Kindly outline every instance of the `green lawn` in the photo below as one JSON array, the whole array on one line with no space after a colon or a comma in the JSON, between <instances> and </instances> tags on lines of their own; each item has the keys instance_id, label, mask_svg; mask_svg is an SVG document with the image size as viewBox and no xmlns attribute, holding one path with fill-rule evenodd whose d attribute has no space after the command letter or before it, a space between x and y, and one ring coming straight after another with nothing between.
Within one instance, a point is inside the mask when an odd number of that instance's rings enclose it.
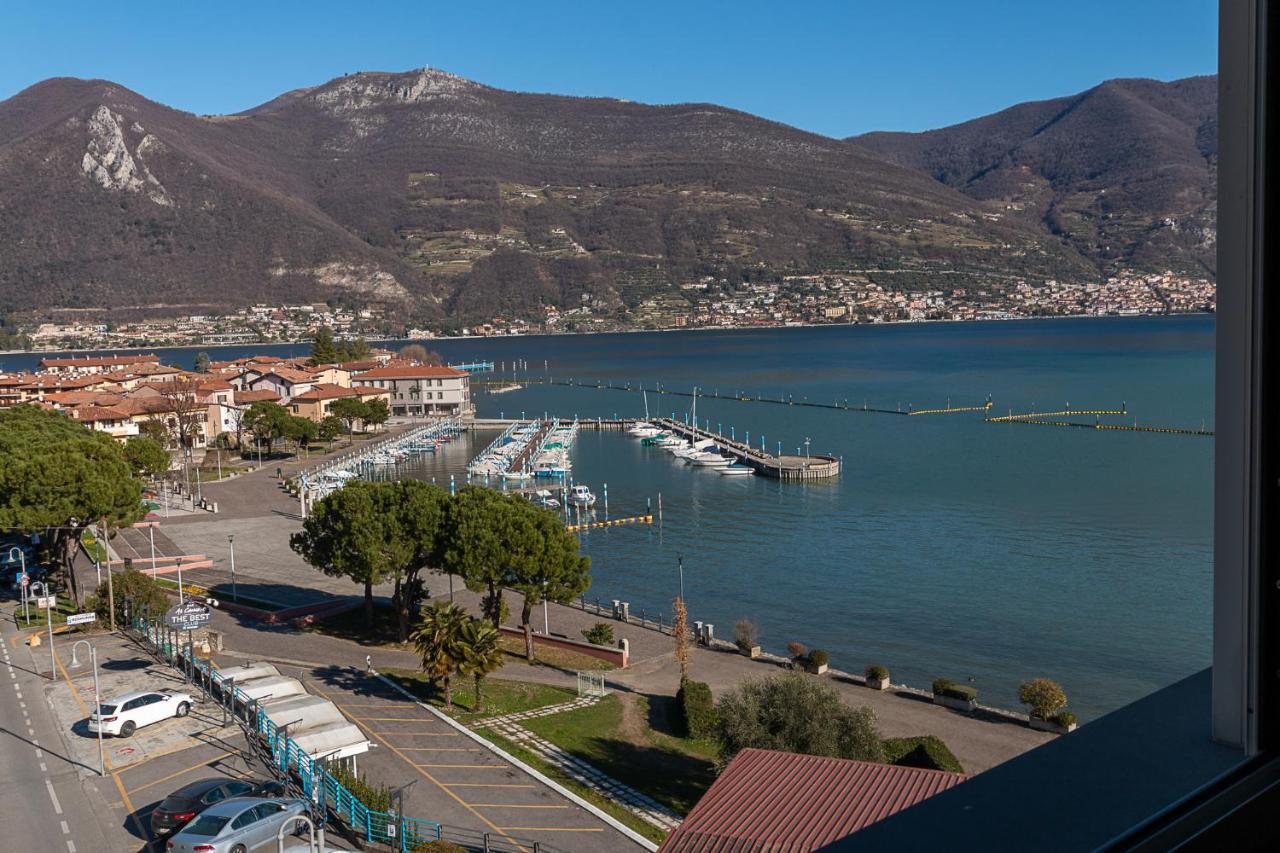
<instances>
[{"instance_id":1,"label":"green lawn","mask_svg":"<svg viewBox=\"0 0 1280 853\"><path fill-rule=\"evenodd\" d=\"M99 542L93 534L86 530L82 532L80 539L81 543L90 559L98 563L105 563L107 559L107 552L103 545Z\"/></svg>"},{"instance_id":2,"label":"green lawn","mask_svg":"<svg viewBox=\"0 0 1280 853\"><path fill-rule=\"evenodd\" d=\"M453 685L453 709L450 715L465 725L484 718L534 709L570 701L577 698L576 692L565 688L528 682L506 680L491 676L484 681L483 691L484 711L477 715L475 708L474 681L469 678L455 678ZM422 701L444 710L443 693L420 672L393 669L381 671L383 675L396 682Z\"/></svg>"},{"instance_id":3,"label":"green lawn","mask_svg":"<svg viewBox=\"0 0 1280 853\"><path fill-rule=\"evenodd\" d=\"M638 817L612 800L581 784L539 756L512 742L490 729L480 728L476 732L497 746L575 793L650 840L660 844L665 839L666 833Z\"/></svg>"},{"instance_id":4,"label":"green lawn","mask_svg":"<svg viewBox=\"0 0 1280 853\"><path fill-rule=\"evenodd\" d=\"M44 609L38 608L34 600L30 600L27 605L29 620L23 620L23 607L20 602L13 608L15 622L19 628L43 627L49 622L49 617ZM58 593L57 598L57 605L52 614L52 625L57 626L65 624L67 616L78 612L70 595L65 593Z\"/></svg>"},{"instance_id":5,"label":"green lawn","mask_svg":"<svg viewBox=\"0 0 1280 853\"><path fill-rule=\"evenodd\" d=\"M653 714L648 697L612 694L593 706L525 721L521 725L616 779L644 793L682 815L687 813L714 779L719 749L715 744L681 738L660 730L668 727L661 713Z\"/></svg>"}]
</instances>

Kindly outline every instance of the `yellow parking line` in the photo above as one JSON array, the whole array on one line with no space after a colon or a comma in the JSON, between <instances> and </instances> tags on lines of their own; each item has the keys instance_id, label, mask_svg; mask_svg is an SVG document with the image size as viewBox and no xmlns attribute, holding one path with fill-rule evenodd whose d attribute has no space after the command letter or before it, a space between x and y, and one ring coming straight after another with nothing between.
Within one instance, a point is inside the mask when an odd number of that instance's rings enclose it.
<instances>
[{"instance_id":1,"label":"yellow parking line","mask_svg":"<svg viewBox=\"0 0 1280 853\"><path fill-rule=\"evenodd\" d=\"M570 809L569 805L546 805L524 804L481 803L471 803L472 806L478 808L497 808L520 809Z\"/></svg>"},{"instance_id":2,"label":"yellow parking line","mask_svg":"<svg viewBox=\"0 0 1280 853\"><path fill-rule=\"evenodd\" d=\"M518 826L520 827L503 827L504 830L514 832L520 831L527 832L591 832L589 833L604 832L603 828L591 828L583 827L579 828L557 827Z\"/></svg>"},{"instance_id":3,"label":"yellow parking line","mask_svg":"<svg viewBox=\"0 0 1280 853\"><path fill-rule=\"evenodd\" d=\"M220 761L225 757L234 754L228 751L224 751L214 757L201 762L171 773L167 775L131 789L130 793L136 793L150 787L170 780L174 778L204 767L208 767Z\"/></svg>"},{"instance_id":4,"label":"yellow parking line","mask_svg":"<svg viewBox=\"0 0 1280 853\"><path fill-rule=\"evenodd\" d=\"M370 732L388 748L397 754L399 758L443 791L478 818L486 825L522 851L527 849L519 844L496 825L483 816L480 812L473 808L464 800L451 790L449 786L441 782L423 768L417 766L403 753L395 746L375 733Z\"/></svg>"},{"instance_id":5,"label":"yellow parking line","mask_svg":"<svg viewBox=\"0 0 1280 853\"><path fill-rule=\"evenodd\" d=\"M484 750L478 747L398 747L404 751L458 752L483 752Z\"/></svg>"},{"instance_id":6,"label":"yellow parking line","mask_svg":"<svg viewBox=\"0 0 1280 853\"><path fill-rule=\"evenodd\" d=\"M533 784L511 783L447 783L442 786L448 788L465 787L502 788L533 788L538 787Z\"/></svg>"},{"instance_id":7,"label":"yellow parking line","mask_svg":"<svg viewBox=\"0 0 1280 853\"><path fill-rule=\"evenodd\" d=\"M153 761L188 750L196 748L205 744L199 743L193 744L180 742L171 748L164 751L153 754L148 754L140 760L118 768L121 773L132 771L139 768Z\"/></svg>"},{"instance_id":8,"label":"yellow parking line","mask_svg":"<svg viewBox=\"0 0 1280 853\"><path fill-rule=\"evenodd\" d=\"M145 848L149 853L153 850L153 845L148 832L144 830L136 816L136 810L118 774L113 771L112 776L127 812L128 817L139 837L146 839Z\"/></svg>"},{"instance_id":9,"label":"yellow parking line","mask_svg":"<svg viewBox=\"0 0 1280 853\"><path fill-rule=\"evenodd\" d=\"M371 722L376 721L394 721L417 722L428 723L434 721L421 717L364 717L353 714L348 714L348 716L354 719Z\"/></svg>"},{"instance_id":10,"label":"yellow parking line","mask_svg":"<svg viewBox=\"0 0 1280 853\"><path fill-rule=\"evenodd\" d=\"M431 764L422 763L413 765L417 767L442 768L490 769L497 770L505 770L510 769L504 765L470 764Z\"/></svg>"},{"instance_id":11,"label":"yellow parking line","mask_svg":"<svg viewBox=\"0 0 1280 853\"><path fill-rule=\"evenodd\" d=\"M407 731L374 731L371 729L365 729L370 734L377 735L400 736L448 737L460 737L459 733L455 732L429 732Z\"/></svg>"}]
</instances>

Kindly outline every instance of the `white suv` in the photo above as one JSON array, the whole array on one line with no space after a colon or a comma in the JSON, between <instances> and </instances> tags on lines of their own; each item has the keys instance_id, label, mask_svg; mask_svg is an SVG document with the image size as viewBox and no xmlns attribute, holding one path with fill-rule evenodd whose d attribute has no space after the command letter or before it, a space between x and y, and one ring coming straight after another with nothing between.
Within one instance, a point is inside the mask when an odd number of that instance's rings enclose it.
<instances>
[{"instance_id":1,"label":"white suv","mask_svg":"<svg viewBox=\"0 0 1280 853\"><path fill-rule=\"evenodd\" d=\"M136 729L174 717L184 717L189 713L193 700L189 695L168 690L146 691L130 693L102 702L96 711L90 715L88 722L89 731L95 733L101 728L103 734L128 738Z\"/></svg>"}]
</instances>

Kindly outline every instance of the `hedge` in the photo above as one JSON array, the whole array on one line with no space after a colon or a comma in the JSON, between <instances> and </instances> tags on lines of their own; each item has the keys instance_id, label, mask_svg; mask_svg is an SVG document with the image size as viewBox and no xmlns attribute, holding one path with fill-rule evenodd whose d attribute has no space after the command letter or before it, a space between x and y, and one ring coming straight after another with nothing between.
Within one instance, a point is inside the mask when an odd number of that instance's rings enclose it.
<instances>
[{"instance_id":1,"label":"hedge","mask_svg":"<svg viewBox=\"0 0 1280 853\"><path fill-rule=\"evenodd\" d=\"M816 668L829 664L829 655L827 651L822 649L814 649L809 652L806 660L809 665Z\"/></svg>"},{"instance_id":2,"label":"hedge","mask_svg":"<svg viewBox=\"0 0 1280 853\"><path fill-rule=\"evenodd\" d=\"M676 696L680 716L686 737L698 739L709 739L716 736L719 722L711 690L706 683L689 680L684 680Z\"/></svg>"},{"instance_id":3,"label":"hedge","mask_svg":"<svg viewBox=\"0 0 1280 853\"><path fill-rule=\"evenodd\" d=\"M938 696L944 696L964 701L975 701L977 697L977 689L967 685L957 684L948 679L938 678L933 683L933 693Z\"/></svg>"},{"instance_id":4,"label":"hedge","mask_svg":"<svg viewBox=\"0 0 1280 853\"><path fill-rule=\"evenodd\" d=\"M887 680L890 676L889 670L885 667L880 665L872 665L867 667L865 674L866 678L870 680Z\"/></svg>"},{"instance_id":5,"label":"hedge","mask_svg":"<svg viewBox=\"0 0 1280 853\"><path fill-rule=\"evenodd\" d=\"M964 773L962 765L941 739L929 735L903 738L892 738L884 740L885 761L894 765L940 770L956 773Z\"/></svg>"}]
</instances>

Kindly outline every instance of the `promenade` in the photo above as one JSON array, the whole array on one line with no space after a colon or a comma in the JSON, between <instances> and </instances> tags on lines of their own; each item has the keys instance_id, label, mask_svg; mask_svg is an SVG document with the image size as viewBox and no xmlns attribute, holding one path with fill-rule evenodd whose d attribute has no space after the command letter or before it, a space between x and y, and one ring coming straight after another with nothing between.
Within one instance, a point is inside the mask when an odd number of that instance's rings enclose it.
<instances>
[{"instance_id":1,"label":"promenade","mask_svg":"<svg viewBox=\"0 0 1280 853\"><path fill-rule=\"evenodd\" d=\"M162 523L157 533L185 553L207 555L213 567L187 574L186 581L215 589L219 598L230 598L229 535L235 534L237 591L243 596L263 598L289 605L340 598L356 600L361 590L345 579L328 577L311 567L289 548L289 536L301 526L297 501L278 486L274 464L224 483L205 485L205 494L220 503L220 514L187 516ZM993 714L967 715L933 705L916 690L875 691L839 678L827 679L849 704L869 706L876 714L882 735L893 737L932 734L943 739L969 772L981 772L1052 739L1052 735L1030 730L1022 721ZM213 627L225 631L227 648L235 652L297 662L303 665L343 665L363 668L365 655L371 655L376 667L417 668L412 653L381 647L371 648L307 631L292 625L269 625L220 612ZM599 621L611 621L616 638L629 640L632 666L608 673L610 687L651 697L674 697L680 675L669 636L635 624L623 624L573 607L551 604L548 608L551 632L578 639L582 631ZM745 680L780 672L776 663L754 661L733 652L697 647L693 653L692 674L719 694ZM574 674L545 667L508 663L497 677L574 686ZM479 596L467 591L454 578L452 598L478 614ZM427 583L432 598L450 598L448 577L429 573ZM379 600L390 601L391 584L374 587ZM512 613L519 612L519 595L508 593ZM535 629L542 630L541 606L533 618ZM302 462L283 465L285 476ZM314 466L318 456L304 462Z\"/></svg>"}]
</instances>

